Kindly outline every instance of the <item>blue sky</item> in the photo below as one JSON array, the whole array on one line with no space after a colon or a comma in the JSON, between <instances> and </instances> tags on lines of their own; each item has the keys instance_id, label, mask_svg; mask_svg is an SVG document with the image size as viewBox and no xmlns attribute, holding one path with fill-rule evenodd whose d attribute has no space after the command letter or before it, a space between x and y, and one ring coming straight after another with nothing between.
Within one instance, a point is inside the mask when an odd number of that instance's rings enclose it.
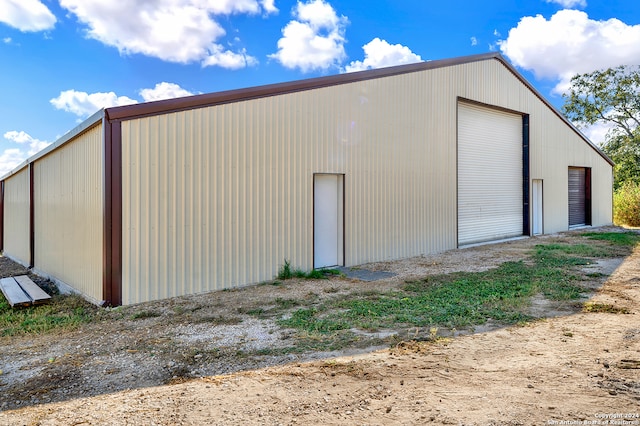
<instances>
[{"instance_id":1,"label":"blue sky","mask_svg":"<svg viewBox=\"0 0 640 426\"><path fill-rule=\"evenodd\" d=\"M502 0L498 1L456 0L441 2L426 0L385 1L325 0L131 0L124 2L101 0L0 0L0 177L103 107L232 89L407 63L499 51L556 106L562 106L561 94L572 75L624 64L640 64L640 2L634 0ZM584 131L596 142L600 142L606 129L596 127Z\"/></svg>"}]
</instances>

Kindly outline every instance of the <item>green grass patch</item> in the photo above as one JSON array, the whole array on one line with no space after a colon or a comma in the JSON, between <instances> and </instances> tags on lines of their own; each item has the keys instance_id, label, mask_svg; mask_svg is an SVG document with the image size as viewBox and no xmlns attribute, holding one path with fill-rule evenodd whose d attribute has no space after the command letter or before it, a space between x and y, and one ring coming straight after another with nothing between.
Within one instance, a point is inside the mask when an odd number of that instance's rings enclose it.
<instances>
[{"instance_id":1,"label":"green grass patch","mask_svg":"<svg viewBox=\"0 0 640 426\"><path fill-rule=\"evenodd\" d=\"M339 330L343 330L351 328L350 324L346 319L342 319L338 316L334 315L325 316L319 315L319 311L316 307L310 308L298 309L287 319L282 319L278 322L283 326L306 331L312 333L326 333Z\"/></svg>"},{"instance_id":2,"label":"green grass patch","mask_svg":"<svg viewBox=\"0 0 640 426\"><path fill-rule=\"evenodd\" d=\"M630 231L625 232L606 232L602 233L594 232L587 232L580 235L586 237L591 240L604 241L608 242L614 245L625 246L633 247L640 243L640 234Z\"/></svg>"},{"instance_id":3,"label":"green grass patch","mask_svg":"<svg viewBox=\"0 0 640 426\"><path fill-rule=\"evenodd\" d=\"M358 326L367 329L389 328L397 324L421 327L436 325L459 328L484 323L489 319L509 324L527 320L528 316L522 313L522 309L526 304L526 298L533 296L538 290L531 280L525 278L526 272L529 268L522 262L508 262L495 269L479 273L460 273L432 276L406 284L403 292L382 295L376 298L345 300L339 305L346 310L345 315Z\"/></svg>"},{"instance_id":4,"label":"green grass patch","mask_svg":"<svg viewBox=\"0 0 640 426\"><path fill-rule=\"evenodd\" d=\"M91 322L97 318L99 308L89 303L77 295L57 295L52 297L51 301L47 304L22 308L12 308L0 292L0 335L7 336L30 334L42 334L53 331L66 330L72 330L85 323Z\"/></svg>"},{"instance_id":5,"label":"green grass patch","mask_svg":"<svg viewBox=\"0 0 640 426\"><path fill-rule=\"evenodd\" d=\"M585 276L576 268L594 262L593 258L608 256L607 248L585 244L558 244L537 245L532 252L529 261L507 262L496 268L481 272L466 272L429 276L417 281L407 282L403 288L392 292L368 291L342 295L311 305L301 301L301 307L288 318L279 320L280 325L303 331L311 335L327 335L355 328L370 330L404 327L426 327L441 326L451 328L461 328L484 324L489 320L505 325L525 322L534 319L525 313L534 294L543 294L546 298L559 301L574 300L581 297L585 290L578 284Z\"/></svg>"},{"instance_id":6,"label":"green grass patch","mask_svg":"<svg viewBox=\"0 0 640 426\"><path fill-rule=\"evenodd\" d=\"M592 263L589 258L609 257L611 251L606 248L595 245L581 244L559 244L555 244L535 245L535 251L534 258L537 262L546 266L568 266L583 265Z\"/></svg>"}]
</instances>

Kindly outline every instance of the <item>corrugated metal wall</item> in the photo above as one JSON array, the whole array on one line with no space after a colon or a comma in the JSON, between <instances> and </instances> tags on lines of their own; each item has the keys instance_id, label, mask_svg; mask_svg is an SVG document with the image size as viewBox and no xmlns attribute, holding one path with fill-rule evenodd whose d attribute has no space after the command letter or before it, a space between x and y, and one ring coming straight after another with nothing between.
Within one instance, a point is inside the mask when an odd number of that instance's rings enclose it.
<instances>
[{"instance_id":1,"label":"corrugated metal wall","mask_svg":"<svg viewBox=\"0 0 640 426\"><path fill-rule=\"evenodd\" d=\"M313 264L313 176L317 173L344 174L344 255L346 266L444 251L457 246L457 108L460 101L468 100L530 115L530 179L544 180L544 233L568 230L568 168L591 168L592 224L596 226L612 223L612 167L506 67L499 60L490 59L274 96L141 118L123 118L122 127L123 254L122 265L123 304L240 286L272 278L286 258L296 267L311 269ZM35 268L66 283L98 302L102 299L104 171L103 130L98 114L47 152L34 158ZM29 256L29 171L27 167L5 179L4 220L4 252L28 264Z\"/></svg>"},{"instance_id":2,"label":"corrugated metal wall","mask_svg":"<svg viewBox=\"0 0 640 426\"><path fill-rule=\"evenodd\" d=\"M16 260L23 264L28 266L30 259L30 242L29 238L30 220L30 191L29 170L27 166L5 180L4 207L4 254L11 258Z\"/></svg>"},{"instance_id":3,"label":"corrugated metal wall","mask_svg":"<svg viewBox=\"0 0 640 426\"><path fill-rule=\"evenodd\" d=\"M531 132L531 178L544 179L545 233L568 229L567 196L567 169L569 165L593 168L593 225L611 223L611 167L523 84L496 59L222 105L123 121L123 304L232 287L271 279L286 258L296 267L310 269L313 264L313 173L345 173L345 263L352 265L443 251L456 247L457 208L456 193L456 110L459 97L530 114Z\"/></svg>"},{"instance_id":4,"label":"corrugated metal wall","mask_svg":"<svg viewBox=\"0 0 640 426\"><path fill-rule=\"evenodd\" d=\"M313 173L345 173L345 260L348 265L442 251L455 246L455 101L443 109L438 100L442 84L411 73L401 78L387 78L140 119L123 122L123 300L124 304L176 295L231 287L272 279L285 258L301 269L313 268Z\"/></svg>"},{"instance_id":5,"label":"corrugated metal wall","mask_svg":"<svg viewBox=\"0 0 640 426\"><path fill-rule=\"evenodd\" d=\"M103 171L102 126L98 124L47 155L34 162L35 254L35 268L71 286L95 301L102 301L103 233Z\"/></svg>"},{"instance_id":6,"label":"corrugated metal wall","mask_svg":"<svg viewBox=\"0 0 640 426\"><path fill-rule=\"evenodd\" d=\"M567 230L569 226L568 197L568 170L570 166L592 168L592 225L598 226L612 223L612 188L613 180L612 167L545 104L524 85L505 67L495 60L471 63L455 67L461 71L459 83L462 89L458 95L466 98L529 114L530 118L530 179L544 179L543 208L545 233L553 233Z\"/></svg>"}]
</instances>

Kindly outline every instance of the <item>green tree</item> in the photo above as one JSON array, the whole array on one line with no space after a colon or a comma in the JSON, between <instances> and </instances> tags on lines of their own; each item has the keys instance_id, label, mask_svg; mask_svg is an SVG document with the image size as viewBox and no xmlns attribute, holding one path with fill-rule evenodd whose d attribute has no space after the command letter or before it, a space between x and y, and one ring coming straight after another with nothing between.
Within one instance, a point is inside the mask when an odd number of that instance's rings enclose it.
<instances>
[{"instance_id":1,"label":"green tree","mask_svg":"<svg viewBox=\"0 0 640 426\"><path fill-rule=\"evenodd\" d=\"M621 66L615 68L576 75L571 80L571 86L568 92L563 95L565 102L563 109L565 116L579 127L584 127L598 123L613 125L601 146L604 152L616 163L614 187L618 188L626 181L640 183L640 68L636 66Z\"/></svg>"}]
</instances>

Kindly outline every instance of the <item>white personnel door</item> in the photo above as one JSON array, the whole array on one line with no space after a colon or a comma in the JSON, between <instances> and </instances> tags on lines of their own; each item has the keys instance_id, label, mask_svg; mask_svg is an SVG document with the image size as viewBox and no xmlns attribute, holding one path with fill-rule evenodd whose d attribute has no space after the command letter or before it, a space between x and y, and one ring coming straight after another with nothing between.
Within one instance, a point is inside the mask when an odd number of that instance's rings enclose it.
<instances>
[{"instance_id":1,"label":"white personnel door","mask_svg":"<svg viewBox=\"0 0 640 426\"><path fill-rule=\"evenodd\" d=\"M540 179L532 179L532 235L539 235L543 234L543 181Z\"/></svg>"},{"instance_id":2,"label":"white personnel door","mask_svg":"<svg viewBox=\"0 0 640 426\"><path fill-rule=\"evenodd\" d=\"M344 236L344 216L343 212L344 176L339 174L315 174L314 179L314 268L330 267L344 264L343 246Z\"/></svg>"}]
</instances>

